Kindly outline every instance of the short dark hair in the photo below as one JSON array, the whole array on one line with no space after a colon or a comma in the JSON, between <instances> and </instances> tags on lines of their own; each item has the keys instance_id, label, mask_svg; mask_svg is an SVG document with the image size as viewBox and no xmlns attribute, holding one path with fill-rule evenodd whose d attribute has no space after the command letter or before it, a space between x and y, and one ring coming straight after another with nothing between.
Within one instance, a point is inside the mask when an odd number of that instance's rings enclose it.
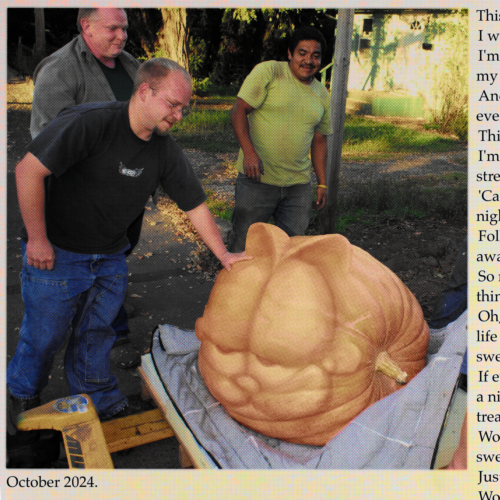
<instances>
[{"instance_id":1,"label":"short dark hair","mask_svg":"<svg viewBox=\"0 0 500 500\"><path fill-rule=\"evenodd\" d=\"M92 16L94 15L97 10L97 8L80 8L78 11L77 22L76 22L79 33L83 32L82 31L81 22L82 19L87 19Z\"/></svg>"},{"instance_id":2,"label":"short dark hair","mask_svg":"<svg viewBox=\"0 0 500 500\"><path fill-rule=\"evenodd\" d=\"M314 40L321 44L321 54L323 58L326 52L326 42L325 38L321 32L317 29L313 27L309 26L303 26L296 29L292 34L290 38L289 45L289 49L291 54L293 55L295 49L301 40Z\"/></svg>"},{"instance_id":3,"label":"short dark hair","mask_svg":"<svg viewBox=\"0 0 500 500\"><path fill-rule=\"evenodd\" d=\"M79 33L83 32L82 31L81 20L83 19L87 19L91 18L95 16L98 10L98 8L80 8L78 11L77 22L76 22ZM124 11L126 10L124 9L120 9Z\"/></svg>"},{"instance_id":4,"label":"short dark hair","mask_svg":"<svg viewBox=\"0 0 500 500\"><path fill-rule=\"evenodd\" d=\"M140 65L135 76L133 93L135 93L140 86L146 81L151 87L156 88L159 82L168 76L172 72L181 72L185 77L187 81L191 82L191 78L187 70L174 61L166 58L154 58L147 60Z\"/></svg>"}]
</instances>

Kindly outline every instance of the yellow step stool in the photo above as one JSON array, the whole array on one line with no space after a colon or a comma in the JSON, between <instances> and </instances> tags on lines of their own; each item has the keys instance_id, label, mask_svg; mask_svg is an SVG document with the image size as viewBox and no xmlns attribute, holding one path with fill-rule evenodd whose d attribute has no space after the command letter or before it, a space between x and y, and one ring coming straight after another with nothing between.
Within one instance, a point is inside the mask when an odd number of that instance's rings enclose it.
<instances>
[{"instance_id":1,"label":"yellow step stool","mask_svg":"<svg viewBox=\"0 0 500 500\"><path fill-rule=\"evenodd\" d=\"M69 467L79 469L113 469L113 463L110 454L119 451L173 436L173 432L159 410L157 409L101 423L90 397L84 394L62 398L25 412L20 415L17 426L22 431L46 429L52 429L61 431Z\"/></svg>"}]
</instances>

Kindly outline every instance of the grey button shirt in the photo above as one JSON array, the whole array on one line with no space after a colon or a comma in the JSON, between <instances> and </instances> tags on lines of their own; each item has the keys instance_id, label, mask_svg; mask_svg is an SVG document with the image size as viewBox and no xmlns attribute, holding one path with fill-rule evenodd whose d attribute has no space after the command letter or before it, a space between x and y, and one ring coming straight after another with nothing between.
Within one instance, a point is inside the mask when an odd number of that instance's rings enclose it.
<instances>
[{"instance_id":1,"label":"grey button shirt","mask_svg":"<svg viewBox=\"0 0 500 500\"><path fill-rule=\"evenodd\" d=\"M112 101L115 97L107 80L83 38L81 34L63 47L41 61L36 68L33 77L35 83L32 107L30 130L32 138L36 137L62 110L71 105L93 102ZM129 53L123 51L118 57L126 71L133 79L140 63Z\"/></svg>"}]
</instances>

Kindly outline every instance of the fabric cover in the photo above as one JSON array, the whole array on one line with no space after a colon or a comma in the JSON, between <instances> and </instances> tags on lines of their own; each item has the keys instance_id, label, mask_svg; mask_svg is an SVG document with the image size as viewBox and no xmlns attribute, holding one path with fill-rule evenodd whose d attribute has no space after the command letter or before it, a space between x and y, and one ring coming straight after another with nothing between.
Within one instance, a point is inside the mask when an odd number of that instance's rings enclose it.
<instances>
[{"instance_id":1,"label":"fabric cover","mask_svg":"<svg viewBox=\"0 0 500 500\"><path fill-rule=\"evenodd\" d=\"M430 469L441 429L466 350L467 311L456 320L441 330L432 330L426 366L410 383L365 410L342 431L323 447L293 444L259 434L239 424L231 418L209 392L197 368L197 354L200 343L193 331L184 331L172 325L159 325L153 336L151 354L158 373L168 394L199 443L221 468L246 469Z\"/></svg>"}]
</instances>

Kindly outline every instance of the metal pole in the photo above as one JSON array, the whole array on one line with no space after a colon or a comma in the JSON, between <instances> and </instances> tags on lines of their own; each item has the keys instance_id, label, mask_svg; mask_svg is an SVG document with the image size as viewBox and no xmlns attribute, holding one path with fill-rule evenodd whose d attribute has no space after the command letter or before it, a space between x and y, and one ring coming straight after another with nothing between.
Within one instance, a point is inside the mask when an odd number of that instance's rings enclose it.
<instances>
[{"instance_id":1,"label":"metal pole","mask_svg":"<svg viewBox=\"0 0 500 500\"><path fill-rule=\"evenodd\" d=\"M331 85L331 110L333 133L328 139L327 179L328 191L327 203L320 213L320 230L322 234L330 234L335 232L336 212L338 196L341 159L345 117L349 69L352 41L354 9L338 9L337 31L335 39L334 62Z\"/></svg>"}]
</instances>

